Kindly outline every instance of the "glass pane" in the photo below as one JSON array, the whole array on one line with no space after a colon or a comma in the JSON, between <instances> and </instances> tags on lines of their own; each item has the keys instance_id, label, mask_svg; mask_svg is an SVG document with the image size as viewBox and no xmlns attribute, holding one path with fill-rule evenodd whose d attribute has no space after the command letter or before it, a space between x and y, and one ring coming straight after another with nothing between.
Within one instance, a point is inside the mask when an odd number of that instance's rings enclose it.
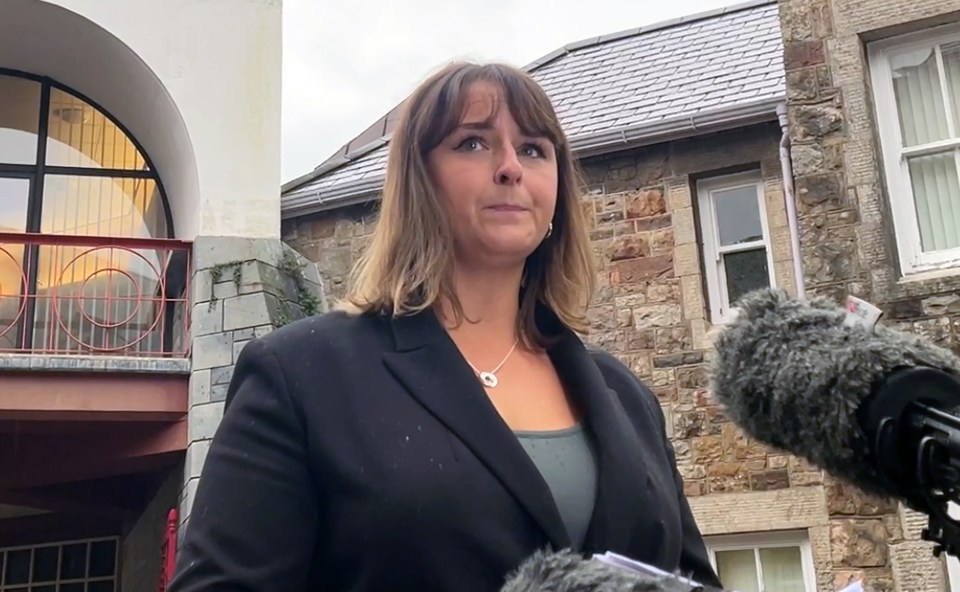
<instances>
[{"instance_id":1,"label":"glass pane","mask_svg":"<svg viewBox=\"0 0 960 592\"><path fill-rule=\"evenodd\" d=\"M112 540L91 543L89 577L94 577L113 576L115 573L116 559L116 542Z\"/></svg>"},{"instance_id":2,"label":"glass pane","mask_svg":"<svg viewBox=\"0 0 960 592\"><path fill-rule=\"evenodd\" d=\"M38 142L41 87L39 83L26 79L0 75L0 163L11 164L36 164Z\"/></svg>"},{"instance_id":3,"label":"glass pane","mask_svg":"<svg viewBox=\"0 0 960 592\"><path fill-rule=\"evenodd\" d=\"M13 584L24 584L29 583L31 553L29 549L8 552L7 557L7 564L4 583L8 585Z\"/></svg>"},{"instance_id":4,"label":"glass pane","mask_svg":"<svg viewBox=\"0 0 960 592\"><path fill-rule=\"evenodd\" d=\"M41 230L45 234L147 238L167 238L167 229L164 205L155 181L146 179L67 176L49 175L45 178Z\"/></svg>"},{"instance_id":5,"label":"glass pane","mask_svg":"<svg viewBox=\"0 0 960 592\"><path fill-rule=\"evenodd\" d=\"M47 585L33 586L30 588L30 592L56 592L56 584L45 584Z\"/></svg>"},{"instance_id":6,"label":"glass pane","mask_svg":"<svg viewBox=\"0 0 960 592\"><path fill-rule=\"evenodd\" d=\"M87 592L114 592L114 585L112 581L100 581L98 582L93 582L89 583L87 588Z\"/></svg>"},{"instance_id":7,"label":"glass pane","mask_svg":"<svg viewBox=\"0 0 960 592\"><path fill-rule=\"evenodd\" d=\"M912 189L918 221L922 250L928 252L960 247L960 190L955 153L951 152L910 158L908 162Z\"/></svg>"},{"instance_id":8,"label":"glass pane","mask_svg":"<svg viewBox=\"0 0 960 592\"><path fill-rule=\"evenodd\" d=\"M66 584L60 584L59 588L59 592L84 592L84 583L70 583Z\"/></svg>"},{"instance_id":9,"label":"glass pane","mask_svg":"<svg viewBox=\"0 0 960 592\"><path fill-rule=\"evenodd\" d=\"M761 564L763 576L763 587L766 592L805 592L801 555L800 549L796 547L783 547L781 548L768 548L759 550Z\"/></svg>"},{"instance_id":10,"label":"glass pane","mask_svg":"<svg viewBox=\"0 0 960 592\"><path fill-rule=\"evenodd\" d=\"M87 545L84 543L65 545L62 550L62 561L60 567L60 578L63 579L85 578L87 553Z\"/></svg>"},{"instance_id":11,"label":"glass pane","mask_svg":"<svg viewBox=\"0 0 960 592\"><path fill-rule=\"evenodd\" d=\"M721 551L716 553L716 559L718 574L726 589L735 590L739 592L760 592L754 552L751 548L747 550Z\"/></svg>"},{"instance_id":12,"label":"glass pane","mask_svg":"<svg viewBox=\"0 0 960 592\"><path fill-rule=\"evenodd\" d=\"M762 239L762 228L756 186L751 186L722 190L713 192L719 236L721 246L728 246Z\"/></svg>"},{"instance_id":13,"label":"glass pane","mask_svg":"<svg viewBox=\"0 0 960 592\"><path fill-rule=\"evenodd\" d=\"M165 271L160 259L161 252L154 249L134 249L119 247L58 246L52 245L39 248L33 344L34 351L74 352L92 354L128 353L158 351L162 345L166 309L162 306L161 279Z\"/></svg>"},{"instance_id":14,"label":"glass pane","mask_svg":"<svg viewBox=\"0 0 960 592\"><path fill-rule=\"evenodd\" d=\"M81 99L55 88L51 92L48 131L47 156L46 161L47 165L132 170L147 170L146 161L127 135L101 112Z\"/></svg>"},{"instance_id":15,"label":"glass pane","mask_svg":"<svg viewBox=\"0 0 960 592\"><path fill-rule=\"evenodd\" d=\"M950 97L952 108L952 118L956 131L960 134L960 42L947 43L940 47L947 81L948 93Z\"/></svg>"},{"instance_id":16,"label":"glass pane","mask_svg":"<svg viewBox=\"0 0 960 592\"><path fill-rule=\"evenodd\" d=\"M51 546L49 547L37 548L34 552L32 583L41 583L55 581L57 577L59 554L59 546Z\"/></svg>"},{"instance_id":17,"label":"glass pane","mask_svg":"<svg viewBox=\"0 0 960 592\"><path fill-rule=\"evenodd\" d=\"M30 184L29 179L0 177L0 233L5 232L21 233L26 231L27 214Z\"/></svg>"},{"instance_id":18,"label":"glass pane","mask_svg":"<svg viewBox=\"0 0 960 592\"><path fill-rule=\"evenodd\" d=\"M949 138L947 122L935 51L932 47L900 54L891 58L891 65L895 95L904 146L915 146Z\"/></svg>"},{"instance_id":19,"label":"glass pane","mask_svg":"<svg viewBox=\"0 0 960 592\"><path fill-rule=\"evenodd\" d=\"M12 351L20 348L20 325L22 318L22 304L21 295L24 291L26 280L23 273L24 265L24 243L20 240L5 240L0 237L0 351ZM24 232L26 227L26 217L29 181L25 179L0 178L0 233L9 232Z\"/></svg>"},{"instance_id":20,"label":"glass pane","mask_svg":"<svg viewBox=\"0 0 960 592\"><path fill-rule=\"evenodd\" d=\"M723 261L728 298L728 302L732 304L745 294L753 290L769 287L770 283L766 249L760 248L747 251L723 254Z\"/></svg>"}]
</instances>

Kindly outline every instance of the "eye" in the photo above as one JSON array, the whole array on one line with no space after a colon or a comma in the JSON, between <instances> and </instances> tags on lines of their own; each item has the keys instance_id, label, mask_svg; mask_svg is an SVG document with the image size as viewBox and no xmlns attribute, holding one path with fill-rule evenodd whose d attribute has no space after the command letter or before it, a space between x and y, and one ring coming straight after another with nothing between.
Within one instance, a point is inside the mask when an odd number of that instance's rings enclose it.
<instances>
[{"instance_id":1,"label":"eye","mask_svg":"<svg viewBox=\"0 0 960 592\"><path fill-rule=\"evenodd\" d=\"M483 142L481 138L477 136L470 136L461 141L457 146L455 150L471 152L477 151L483 148Z\"/></svg>"},{"instance_id":2,"label":"eye","mask_svg":"<svg viewBox=\"0 0 960 592\"><path fill-rule=\"evenodd\" d=\"M532 158L544 158L546 154L546 151L543 146L535 143L530 143L522 146L520 150L520 155Z\"/></svg>"}]
</instances>

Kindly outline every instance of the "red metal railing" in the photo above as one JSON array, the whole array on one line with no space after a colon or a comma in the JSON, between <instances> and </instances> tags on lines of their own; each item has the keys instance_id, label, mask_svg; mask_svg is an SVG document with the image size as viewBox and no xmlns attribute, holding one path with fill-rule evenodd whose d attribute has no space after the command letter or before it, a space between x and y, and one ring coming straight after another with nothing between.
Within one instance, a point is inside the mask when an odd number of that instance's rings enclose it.
<instances>
[{"instance_id":1,"label":"red metal railing","mask_svg":"<svg viewBox=\"0 0 960 592\"><path fill-rule=\"evenodd\" d=\"M189 351L189 317L190 243L173 240L118 238L0 232L0 352L45 354L104 355L139 357L184 357Z\"/></svg>"}]
</instances>

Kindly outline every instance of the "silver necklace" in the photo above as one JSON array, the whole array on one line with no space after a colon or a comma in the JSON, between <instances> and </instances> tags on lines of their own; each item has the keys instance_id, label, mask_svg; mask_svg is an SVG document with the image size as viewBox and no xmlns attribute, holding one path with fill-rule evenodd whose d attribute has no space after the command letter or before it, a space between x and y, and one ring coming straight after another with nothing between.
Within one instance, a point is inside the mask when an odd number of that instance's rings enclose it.
<instances>
[{"instance_id":1,"label":"silver necklace","mask_svg":"<svg viewBox=\"0 0 960 592\"><path fill-rule=\"evenodd\" d=\"M518 337L506 355L496 367L491 371L479 371L468 359L467 362L477 375L478 375L481 382L486 388L494 388L498 386L499 382L496 374L502 367L512 354L517 346L519 341Z\"/></svg>"}]
</instances>

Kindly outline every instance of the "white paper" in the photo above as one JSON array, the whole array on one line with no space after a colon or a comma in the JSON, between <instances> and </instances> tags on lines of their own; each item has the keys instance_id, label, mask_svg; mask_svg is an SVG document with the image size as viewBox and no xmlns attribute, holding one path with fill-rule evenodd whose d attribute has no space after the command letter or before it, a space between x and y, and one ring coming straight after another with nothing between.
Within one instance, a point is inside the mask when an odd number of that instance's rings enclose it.
<instances>
[{"instance_id":1,"label":"white paper","mask_svg":"<svg viewBox=\"0 0 960 592\"><path fill-rule=\"evenodd\" d=\"M608 551L601 555L593 554L592 558L609 565L637 573L659 578L672 578L691 587L701 587L702 585L695 581L671 573L651 565L614 553Z\"/></svg>"},{"instance_id":2,"label":"white paper","mask_svg":"<svg viewBox=\"0 0 960 592\"><path fill-rule=\"evenodd\" d=\"M865 592L861 581L859 580L851 584L838 591L839 592Z\"/></svg>"}]
</instances>

